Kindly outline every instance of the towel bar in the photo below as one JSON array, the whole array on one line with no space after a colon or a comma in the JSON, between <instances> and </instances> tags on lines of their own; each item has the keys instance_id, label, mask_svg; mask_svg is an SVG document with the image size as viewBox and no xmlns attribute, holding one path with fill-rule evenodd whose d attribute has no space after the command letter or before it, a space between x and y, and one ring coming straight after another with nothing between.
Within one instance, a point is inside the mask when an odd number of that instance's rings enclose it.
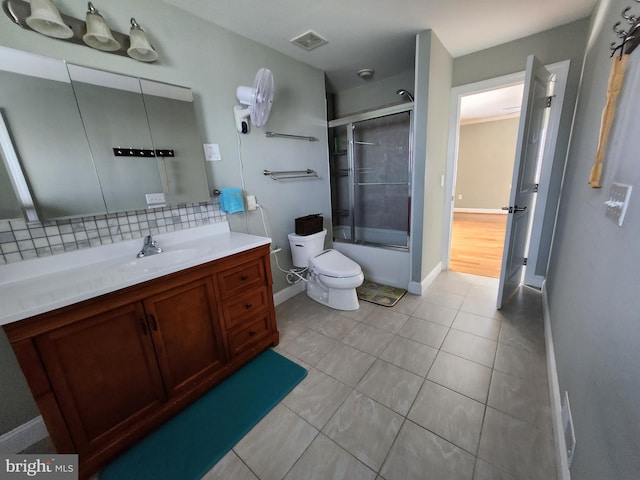
<instances>
[{"instance_id":1,"label":"towel bar","mask_svg":"<svg viewBox=\"0 0 640 480\"><path fill-rule=\"evenodd\" d=\"M288 134L278 133L269 131L265 133L265 136L269 138L277 137L295 139L311 141L317 141L317 138L312 136L304 136Z\"/></svg>"},{"instance_id":2,"label":"towel bar","mask_svg":"<svg viewBox=\"0 0 640 480\"><path fill-rule=\"evenodd\" d=\"M317 171L310 169L305 170L289 171L274 171L264 170L263 173L266 176L270 176L274 180L288 179L301 178L307 178L318 177Z\"/></svg>"}]
</instances>

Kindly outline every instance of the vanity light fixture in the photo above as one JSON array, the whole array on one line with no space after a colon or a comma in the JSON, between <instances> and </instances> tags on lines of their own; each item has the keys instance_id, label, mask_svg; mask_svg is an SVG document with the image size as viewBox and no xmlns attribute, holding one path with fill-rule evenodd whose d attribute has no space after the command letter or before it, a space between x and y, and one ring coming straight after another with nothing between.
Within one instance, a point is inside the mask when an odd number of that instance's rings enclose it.
<instances>
[{"instance_id":1,"label":"vanity light fixture","mask_svg":"<svg viewBox=\"0 0 640 480\"><path fill-rule=\"evenodd\" d=\"M28 26L39 33L50 37L66 39L73 37L73 30L67 25L63 21L60 13L51 0L31 0L30 7L30 16L25 19Z\"/></svg>"},{"instance_id":2,"label":"vanity light fixture","mask_svg":"<svg viewBox=\"0 0 640 480\"><path fill-rule=\"evenodd\" d=\"M104 51L114 51L120 49L120 44L113 36L104 18L94 6L91 2L88 2L88 10L86 16L86 34L82 37L84 42L89 46L96 49Z\"/></svg>"},{"instance_id":3,"label":"vanity light fixture","mask_svg":"<svg viewBox=\"0 0 640 480\"><path fill-rule=\"evenodd\" d=\"M122 56L127 56L138 61L150 63L156 61L159 57L158 53L150 43L145 33L135 19L131 18L130 36L109 28L105 19L95 7L91 1L88 2L88 8L85 19L76 18L65 14L57 9L52 0L0 0L2 10L10 20L23 29L40 33L44 35L82 45L86 45L95 49Z\"/></svg>"},{"instance_id":4,"label":"vanity light fixture","mask_svg":"<svg viewBox=\"0 0 640 480\"><path fill-rule=\"evenodd\" d=\"M144 62L154 62L158 57L157 53L150 44L144 31L136 21L135 18L131 18L131 27L129 36L130 40L130 46L127 50L127 54L133 59Z\"/></svg>"}]
</instances>

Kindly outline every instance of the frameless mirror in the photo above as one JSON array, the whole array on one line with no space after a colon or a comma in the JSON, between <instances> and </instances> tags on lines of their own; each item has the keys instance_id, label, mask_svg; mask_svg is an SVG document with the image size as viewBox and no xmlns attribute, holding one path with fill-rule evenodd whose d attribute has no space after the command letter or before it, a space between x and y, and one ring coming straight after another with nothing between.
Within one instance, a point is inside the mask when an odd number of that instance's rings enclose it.
<instances>
[{"instance_id":1,"label":"frameless mirror","mask_svg":"<svg viewBox=\"0 0 640 480\"><path fill-rule=\"evenodd\" d=\"M172 151L173 155L157 156L161 169L161 176L164 182L163 188L168 204L195 203L209 199L209 188L204 168L202 147L197 130L192 91L187 88L140 79L140 82L151 134L156 152Z\"/></svg>"},{"instance_id":2,"label":"frameless mirror","mask_svg":"<svg viewBox=\"0 0 640 480\"><path fill-rule=\"evenodd\" d=\"M152 149L152 142L139 80L135 78L68 64L71 80L99 179L108 212L145 209L147 205L144 194L163 192L158 165L155 157L115 156L113 147Z\"/></svg>"},{"instance_id":3,"label":"frameless mirror","mask_svg":"<svg viewBox=\"0 0 640 480\"><path fill-rule=\"evenodd\" d=\"M146 194L163 194L167 205L202 202L210 199L202 148L197 132L191 89L87 68L40 56L0 47L0 108L4 114L8 131L31 191L41 220L57 219L138 210L165 204L156 197L149 203ZM15 215L15 199L3 194L0 198L0 219ZM120 151L145 152L137 155L128 155ZM0 170L0 185L4 185L3 174Z\"/></svg>"},{"instance_id":4,"label":"frameless mirror","mask_svg":"<svg viewBox=\"0 0 640 480\"><path fill-rule=\"evenodd\" d=\"M2 141L13 143L2 147L14 148L30 188L41 219L61 218L106 213L97 176L65 64L61 61L3 48L0 52L0 104L9 138Z\"/></svg>"}]
</instances>

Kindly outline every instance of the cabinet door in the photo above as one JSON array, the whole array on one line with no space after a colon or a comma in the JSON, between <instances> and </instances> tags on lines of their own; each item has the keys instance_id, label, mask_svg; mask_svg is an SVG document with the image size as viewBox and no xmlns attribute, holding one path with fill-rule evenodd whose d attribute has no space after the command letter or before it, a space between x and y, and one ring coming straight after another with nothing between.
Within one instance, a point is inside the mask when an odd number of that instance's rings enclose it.
<instances>
[{"instance_id":1,"label":"cabinet door","mask_svg":"<svg viewBox=\"0 0 640 480\"><path fill-rule=\"evenodd\" d=\"M35 342L79 454L91 451L120 435L162 404L166 399L149 331L144 318L142 303L132 303L85 319L36 337Z\"/></svg>"},{"instance_id":2,"label":"cabinet door","mask_svg":"<svg viewBox=\"0 0 640 480\"><path fill-rule=\"evenodd\" d=\"M214 375L224 367L225 359L221 330L217 316L213 283L209 276L176 287L164 292L145 299L144 303L167 393L171 397L187 391L197 384Z\"/></svg>"}]
</instances>

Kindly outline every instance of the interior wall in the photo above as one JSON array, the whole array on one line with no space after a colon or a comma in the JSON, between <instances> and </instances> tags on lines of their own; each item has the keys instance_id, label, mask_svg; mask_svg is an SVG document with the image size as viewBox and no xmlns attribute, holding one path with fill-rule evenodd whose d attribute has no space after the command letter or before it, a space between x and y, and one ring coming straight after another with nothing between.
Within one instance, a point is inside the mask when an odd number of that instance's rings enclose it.
<instances>
[{"instance_id":1,"label":"interior wall","mask_svg":"<svg viewBox=\"0 0 640 480\"><path fill-rule=\"evenodd\" d=\"M414 122L414 165L413 172L410 250L411 256L411 282L408 289L413 293L421 293L422 283L441 261L444 190L442 179L446 171L449 104L453 60L433 31L429 30L416 35L415 111Z\"/></svg>"},{"instance_id":2,"label":"interior wall","mask_svg":"<svg viewBox=\"0 0 640 480\"><path fill-rule=\"evenodd\" d=\"M561 184L562 174L566 157L576 99L589 27L589 17L511 42L454 59L453 76L453 87L523 71L525 70L527 56L533 54L544 64L550 64L569 59L570 65L561 117L548 192L548 200L541 233L541 241L535 271L536 275L545 276Z\"/></svg>"},{"instance_id":3,"label":"interior wall","mask_svg":"<svg viewBox=\"0 0 640 480\"><path fill-rule=\"evenodd\" d=\"M90 67L191 87L194 94L199 133L203 143L219 143L223 161L206 163L209 188L242 187L241 171L247 192L255 195L262 208L273 244L284 249L279 255L280 264L287 269L291 264L287 233L294 231L294 218L311 213L323 213L330 225L330 212L325 85L323 72L191 15L165 3L152 0L112 0L100 9L114 30L128 33L130 17L136 17L161 56L155 64L145 64L129 58L50 38L18 27L5 15L0 15L0 45L62 59ZM239 138L236 133L232 107L237 104L235 93L237 85L252 85L255 74L260 67L269 67L275 76L275 93L272 113L264 129L251 128L250 133ZM0 339L0 385L0 435L18 426L28 417L34 417L34 403L15 379L20 373L5 338ZM265 235L261 216L259 210L247 214L235 214L230 217L231 229ZM294 170L315 168L320 178L299 181L277 182L263 175L263 170ZM87 4L66 0L57 0L56 4L63 13L84 19ZM316 137L319 141L313 142L264 137L266 129L278 132ZM272 262L275 292L288 286L283 275ZM243 169L240 165L238 149L241 153Z\"/></svg>"},{"instance_id":4,"label":"interior wall","mask_svg":"<svg viewBox=\"0 0 640 480\"><path fill-rule=\"evenodd\" d=\"M587 480L611 479L622 480L637 479L640 469L640 410L637 405L640 394L640 351L637 342L640 337L640 305L638 267L640 263L640 194L635 190L640 184L640 169L638 165L640 110L640 51L636 50L629 58L624 84L618 99L614 123L606 151L602 188L594 189L588 185L589 174L597 149L602 111L604 107L611 64L609 44L618 41L611 27L621 19L620 14L631 3L626 0L601 1L599 11L594 16L566 170L546 285L560 388L561 392L568 391L577 441L571 472L572 478ZM622 228L605 216L605 204L613 181L635 186ZM632 5L632 14L640 14L639 5Z\"/></svg>"},{"instance_id":5,"label":"interior wall","mask_svg":"<svg viewBox=\"0 0 640 480\"><path fill-rule=\"evenodd\" d=\"M502 206L509 205L509 200L519 122L519 117L480 122L460 126L457 170L454 207L461 208L500 210Z\"/></svg>"},{"instance_id":6,"label":"interior wall","mask_svg":"<svg viewBox=\"0 0 640 480\"><path fill-rule=\"evenodd\" d=\"M444 176L446 171L449 127L448 121L452 81L453 59L434 33L431 44L429 94L429 103L426 140L427 144L426 153L425 190L423 224L422 255L422 279L426 278L429 273L441 264L442 242L444 224L443 220L444 198Z\"/></svg>"}]
</instances>

